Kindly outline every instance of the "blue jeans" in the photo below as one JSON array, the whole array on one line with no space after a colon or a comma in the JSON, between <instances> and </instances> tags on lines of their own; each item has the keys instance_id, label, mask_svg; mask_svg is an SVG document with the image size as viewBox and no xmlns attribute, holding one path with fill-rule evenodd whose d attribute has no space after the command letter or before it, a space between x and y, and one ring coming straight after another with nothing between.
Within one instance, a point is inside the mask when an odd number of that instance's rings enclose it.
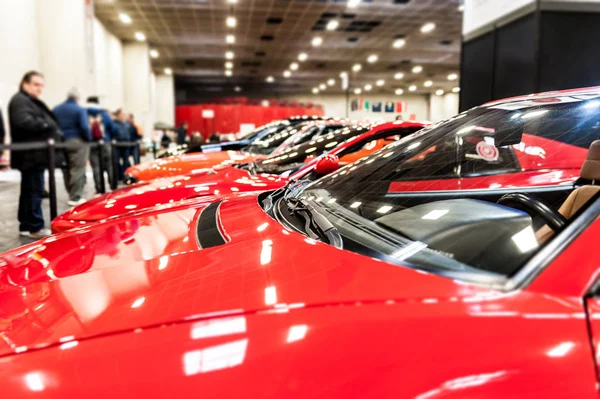
<instances>
[{"instance_id":1,"label":"blue jeans","mask_svg":"<svg viewBox=\"0 0 600 399\"><path fill-rule=\"evenodd\" d=\"M18 219L20 223L19 231L23 231L36 232L44 228L44 222L41 205L42 204L44 189L44 169L37 170L25 170L21 171L21 181L18 214Z\"/></svg>"},{"instance_id":2,"label":"blue jeans","mask_svg":"<svg viewBox=\"0 0 600 399\"><path fill-rule=\"evenodd\" d=\"M131 154L130 148L128 147L117 147L118 161L117 160L119 167L119 181L123 181L124 177L124 173L126 169L127 169L131 166L129 158Z\"/></svg>"}]
</instances>

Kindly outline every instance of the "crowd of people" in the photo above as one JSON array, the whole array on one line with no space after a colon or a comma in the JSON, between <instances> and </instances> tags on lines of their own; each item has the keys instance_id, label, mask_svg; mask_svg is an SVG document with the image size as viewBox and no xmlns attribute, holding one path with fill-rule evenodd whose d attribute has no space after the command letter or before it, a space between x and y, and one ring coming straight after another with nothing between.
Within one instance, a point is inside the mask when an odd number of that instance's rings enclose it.
<instances>
[{"instance_id":1,"label":"crowd of people","mask_svg":"<svg viewBox=\"0 0 600 399\"><path fill-rule=\"evenodd\" d=\"M83 196L86 180L86 165L89 160L93 170L93 176L96 192L101 193L104 177L100 170L107 170L110 184L114 178L113 165L118 165L117 178L123 180L125 170L133 163L139 163L140 155L138 146L117 146L116 156L119 162L113 162L110 141L115 140L119 142L135 142L143 137L141 126L135 122L133 115L120 109L111 113L101 107L98 96L88 97L85 104L80 104L81 96L76 87L70 90L65 101L51 110L40 98L44 89L44 77L40 72L30 71L23 76L18 91L9 102L7 116L12 143L31 143L54 139L55 143L65 143L65 149L55 151L55 166L62 169L65 187L68 193L68 205L74 206L87 201ZM48 152L46 148L11 151L11 167L20 171L21 181L18 211L19 235L34 238L40 238L52 234L45 226L41 205L45 194L44 171L49 165ZM0 132L4 143L4 129L0 128ZM88 145L93 142L97 143L101 145Z\"/></svg>"}]
</instances>

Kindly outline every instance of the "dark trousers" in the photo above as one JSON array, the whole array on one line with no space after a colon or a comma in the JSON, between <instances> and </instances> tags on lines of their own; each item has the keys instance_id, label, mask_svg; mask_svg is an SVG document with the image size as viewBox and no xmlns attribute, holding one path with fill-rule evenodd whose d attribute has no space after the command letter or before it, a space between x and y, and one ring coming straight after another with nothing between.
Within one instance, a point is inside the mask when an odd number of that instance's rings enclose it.
<instances>
[{"instance_id":1,"label":"dark trousers","mask_svg":"<svg viewBox=\"0 0 600 399\"><path fill-rule=\"evenodd\" d=\"M44 188L44 169L37 170L21 170L21 181L18 214L18 219L20 223L19 231L23 231L36 232L44 228L44 221L41 207L43 198Z\"/></svg>"},{"instance_id":2,"label":"dark trousers","mask_svg":"<svg viewBox=\"0 0 600 399\"><path fill-rule=\"evenodd\" d=\"M140 163L140 150L139 145L136 145L130 148L130 149L133 159L133 165L136 165Z\"/></svg>"},{"instance_id":3,"label":"dark trousers","mask_svg":"<svg viewBox=\"0 0 600 399\"><path fill-rule=\"evenodd\" d=\"M131 154L130 148L128 147L117 147L118 160L119 168L119 181L123 181L124 179L124 173L126 169L127 169L131 166L129 158Z\"/></svg>"},{"instance_id":4,"label":"dark trousers","mask_svg":"<svg viewBox=\"0 0 600 399\"><path fill-rule=\"evenodd\" d=\"M101 180L105 178L101 173L100 163L102 163L103 170L108 173L109 181L109 185L113 179L113 165L111 161L111 147L110 143L105 143L101 146L95 146L90 149L90 161L93 171L93 175L96 192L101 194ZM110 187L105 184L105 188Z\"/></svg>"}]
</instances>

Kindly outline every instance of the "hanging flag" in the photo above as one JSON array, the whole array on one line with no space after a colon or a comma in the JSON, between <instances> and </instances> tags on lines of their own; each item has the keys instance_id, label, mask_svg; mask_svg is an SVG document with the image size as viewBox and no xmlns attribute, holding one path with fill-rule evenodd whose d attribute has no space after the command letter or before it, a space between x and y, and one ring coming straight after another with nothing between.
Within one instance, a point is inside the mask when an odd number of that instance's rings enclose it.
<instances>
[{"instance_id":1,"label":"hanging flag","mask_svg":"<svg viewBox=\"0 0 600 399\"><path fill-rule=\"evenodd\" d=\"M396 112L398 113L407 112L407 105L405 101L398 101L396 104Z\"/></svg>"},{"instance_id":2,"label":"hanging flag","mask_svg":"<svg viewBox=\"0 0 600 399\"><path fill-rule=\"evenodd\" d=\"M394 113L395 111L395 106L394 102L389 101L385 103L385 112L388 113Z\"/></svg>"},{"instance_id":3,"label":"hanging flag","mask_svg":"<svg viewBox=\"0 0 600 399\"><path fill-rule=\"evenodd\" d=\"M382 103L380 102L375 102L377 103L373 103L372 110L374 112L382 112Z\"/></svg>"},{"instance_id":4,"label":"hanging flag","mask_svg":"<svg viewBox=\"0 0 600 399\"><path fill-rule=\"evenodd\" d=\"M351 111L358 111L359 109L359 101L357 99L353 99L351 102Z\"/></svg>"},{"instance_id":5,"label":"hanging flag","mask_svg":"<svg viewBox=\"0 0 600 399\"><path fill-rule=\"evenodd\" d=\"M370 107L370 103L368 100L364 102L364 109L367 111L369 111Z\"/></svg>"}]
</instances>

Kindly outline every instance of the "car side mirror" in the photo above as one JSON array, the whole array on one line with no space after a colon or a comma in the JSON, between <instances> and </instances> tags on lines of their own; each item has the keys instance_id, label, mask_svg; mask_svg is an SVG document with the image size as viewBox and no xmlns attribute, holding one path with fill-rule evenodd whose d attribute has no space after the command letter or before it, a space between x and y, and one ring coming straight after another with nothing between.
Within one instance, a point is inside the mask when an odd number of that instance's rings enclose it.
<instances>
[{"instance_id":1,"label":"car side mirror","mask_svg":"<svg viewBox=\"0 0 600 399\"><path fill-rule=\"evenodd\" d=\"M335 155L328 154L321 157L317 162L315 166L315 173L322 176L329 174L339 169L340 165L339 158Z\"/></svg>"}]
</instances>

